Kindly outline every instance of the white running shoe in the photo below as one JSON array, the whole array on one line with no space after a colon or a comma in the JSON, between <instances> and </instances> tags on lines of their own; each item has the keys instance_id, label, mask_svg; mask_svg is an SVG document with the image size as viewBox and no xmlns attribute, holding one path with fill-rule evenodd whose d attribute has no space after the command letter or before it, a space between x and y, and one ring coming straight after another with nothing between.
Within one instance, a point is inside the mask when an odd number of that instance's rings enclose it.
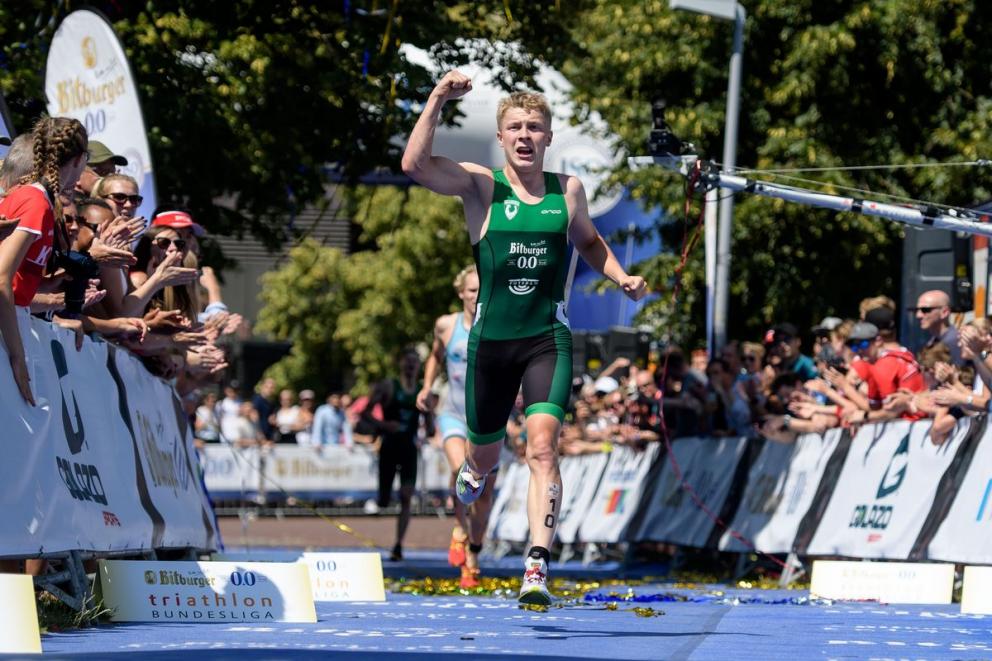
<instances>
[{"instance_id":1,"label":"white running shoe","mask_svg":"<svg viewBox=\"0 0 992 661\"><path fill-rule=\"evenodd\" d=\"M534 558L528 556L525 560L525 571L518 599L519 603L547 606L552 605L553 597L547 587L548 573L547 565L542 558Z\"/></svg>"},{"instance_id":2,"label":"white running shoe","mask_svg":"<svg viewBox=\"0 0 992 661\"><path fill-rule=\"evenodd\" d=\"M464 505L469 505L476 501L482 493L486 484L486 476L476 479L470 470L466 461L459 470L456 479L455 491L458 498Z\"/></svg>"}]
</instances>

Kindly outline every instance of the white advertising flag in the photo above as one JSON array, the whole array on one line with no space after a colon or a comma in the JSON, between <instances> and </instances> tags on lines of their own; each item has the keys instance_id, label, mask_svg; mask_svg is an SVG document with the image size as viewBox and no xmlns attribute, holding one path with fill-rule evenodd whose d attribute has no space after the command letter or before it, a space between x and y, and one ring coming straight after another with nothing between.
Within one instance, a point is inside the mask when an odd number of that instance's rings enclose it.
<instances>
[{"instance_id":1,"label":"white advertising flag","mask_svg":"<svg viewBox=\"0 0 992 661\"><path fill-rule=\"evenodd\" d=\"M91 10L77 10L66 16L54 35L48 55L45 76L45 88L50 116L74 117L84 124L89 138L103 143L114 153L124 156L129 162L121 170L137 179L144 200L137 213L149 219L157 203L151 157L137 89L124 51L112 27L103 16Z\"/></svg>"}]
</instances>

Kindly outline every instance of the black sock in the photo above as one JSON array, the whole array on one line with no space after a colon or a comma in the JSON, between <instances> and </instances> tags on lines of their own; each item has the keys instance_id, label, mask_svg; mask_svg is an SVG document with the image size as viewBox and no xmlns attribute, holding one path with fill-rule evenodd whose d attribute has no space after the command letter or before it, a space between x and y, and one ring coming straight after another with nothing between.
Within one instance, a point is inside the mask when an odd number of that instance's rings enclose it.
<instances>
[{"instance_id":1,"label":"black sock","mask_svg":"<svg viewBox=\"0 0 992 661\"><path fill-rule=\"evenodd\" d=\"M468 547L470 551L474 554L479 554L483 548L483 544L478 544L470 543Z\"/></svg>"},{"instance_id":2,"label":"black sock","mask_svg":"<svg viewBox=\"0 0 992 661\"><path fill-rule=\"evenodd\" d=\"M528 553L528 557L536 559L543 559L546 564L550 565L550 553L547 548L539 546L532 546Z\"/></svg>"}]
</instances>

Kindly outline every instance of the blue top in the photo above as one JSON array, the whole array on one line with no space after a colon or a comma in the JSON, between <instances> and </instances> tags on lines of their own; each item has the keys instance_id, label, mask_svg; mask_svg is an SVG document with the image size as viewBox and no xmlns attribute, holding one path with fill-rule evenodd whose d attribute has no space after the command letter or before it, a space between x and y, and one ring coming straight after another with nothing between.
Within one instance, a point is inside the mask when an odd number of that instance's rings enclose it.
<instances>
[{"instance_id":1,"label":"blue top","mask_svg":"<svg viewBox=\"0 0 992 661\"><path fill-rule=\"evenodd\" d=\"M452 334L446 346L446 369L449 387L447 395L440 409L439 414L449 415L465 420L465 389L468 354L469 329L465 328L464 321L464 313L459 312L456 317Z\"/></svg>"},{"instance_id":2,"label":"blue top","mask_svg":"<svg viewBox=\"0 0 992 661\"><path fill-rule=\"evenodd\" d=\"M349 447L353 446L352 428L343 409L332 408L328 403L316 408L313 424L311 441L315 446L336 445L343 445Z\"/></svg>"}]
</instances>

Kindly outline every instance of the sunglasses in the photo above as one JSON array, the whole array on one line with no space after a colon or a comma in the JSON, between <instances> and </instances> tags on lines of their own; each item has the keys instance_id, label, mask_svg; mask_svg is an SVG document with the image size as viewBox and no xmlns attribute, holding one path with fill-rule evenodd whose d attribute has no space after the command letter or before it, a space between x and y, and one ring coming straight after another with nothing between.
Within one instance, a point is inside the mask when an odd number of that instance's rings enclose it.
<instances>
[{"instance_id":1,"label":"sunglasses","mask_svg":"<svg viewBox=\"0 0 992 661\"><path fill-rule=\"evenodd\" d=\"M921 306L913 309L916 311L922 312L924 314L928 314L933 311L941 308L943 306Z\"/></svg>"},{"instance_id":2,"label":"sunglasses","mask_svg":"<svg viewBox=\"0 0 992 661\"><path fill-rule=\"evenodd\" d=\"M129 195L121 193L111 193L103 196L105 199L112 199L115 203L123 205L128 202L135 206L139 206L142 202L144 198L140 195Z\"/></svg>"},{"instance_id":3,"label":"sunglasses","mask_svg":"<svg viewBox=\"0 0 992 661\"><path fill-rule=\"evenodd\" d=\"M91 229L95 229L93 225L87 221L84 216L76 215L68 215L68 214L64 216L64 220L66 224L70 224L74 223L79 225L81 227L87 227Z\"/></svg>"},{"instance_id":4,"label":"sunglasses","mask_svg":"<svg viewBox=\"0 0 992 661\"><path fill-rule=\"evenodd\" d=\"M868 349L872 344L873 340L859 340L849 341L845 344L854 351L864 351Z\"/></svg>"},{"instance_id":5,"label":"sunglasses","mask_svg":"<svg viewBox=\"0 0 992 661\"><path fill-rule=\"evenodd\" d=\"M159 237L154 240L155 245L162 250L168 250L170 244L174 245L179 252L185 250L187 243L184 239L172 239L165 237Z\"/></svg>"},{"instance_id":6,"label":"sunglasses","mask_svg":"<svg viewBox=\"0 0 992 661\"><path fill-rule=\"evenodd\" d=\"M758 357L759 356L755 355L748 354L743 356L744 360L748 362L756 362L758 361Z\"/></svg>"}]
</instances>

